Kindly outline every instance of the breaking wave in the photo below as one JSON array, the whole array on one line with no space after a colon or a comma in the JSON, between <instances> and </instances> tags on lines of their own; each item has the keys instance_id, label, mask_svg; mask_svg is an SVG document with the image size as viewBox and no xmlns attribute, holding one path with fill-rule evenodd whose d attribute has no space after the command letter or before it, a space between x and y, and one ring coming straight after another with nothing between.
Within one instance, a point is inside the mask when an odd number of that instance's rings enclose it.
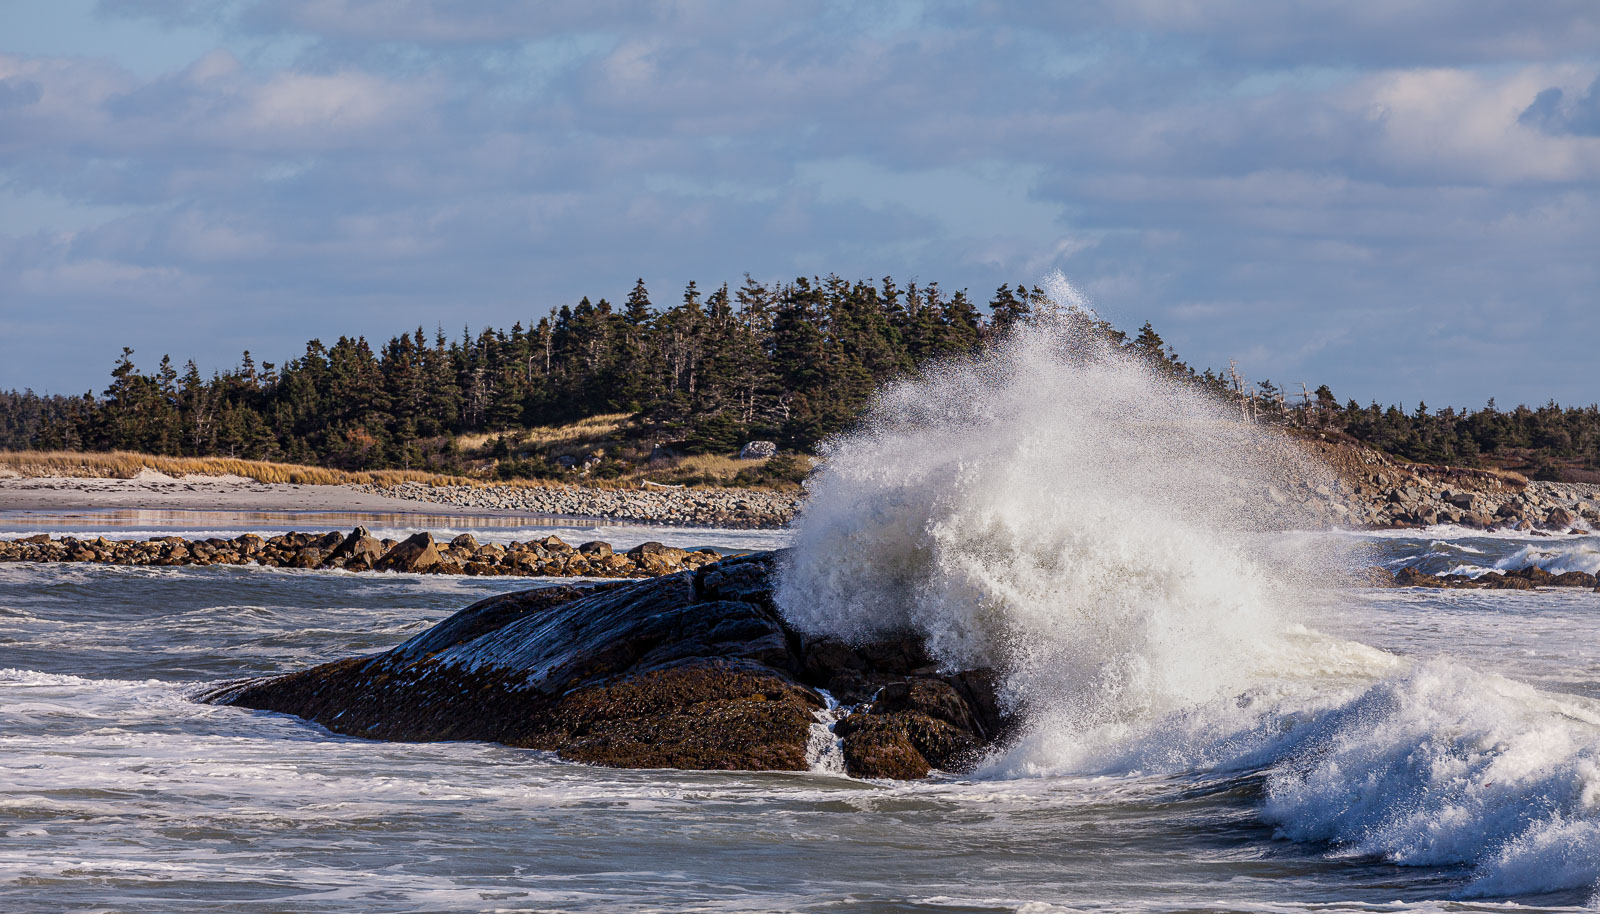
<instances>
[{"instance_id":1,"label":"breaking wave","mask_svg":"<svg viewBox=\"0 0 1600 914\"><path fill-rule=\"evenodd\" d=\"M1063 306L1026 324L982 357L944 365L883 392L858 430L832 441L811 483L779 581L778 602L794 625L855 641L913 631L947 668L992 667L1001 673L1004 700L1025 720L1018 741L988 762L988 776L1245 772L1263 774L1261 815L1289 839L1327 844L1335 853L1379 856L1400 864L1473 866L1468 893L1497 896L1592 890L1600 880L1600 712L1583 699L1557 696L1445 661L1418 664L1312 629L1308 595L1335 577L1337 565L1288 550L1282 531L1304 527L1293 493L1327 482L1328 471L1281 436L1240 421L1230 408L1106 342L1081 295L1058 276L1051 294Z\"/></svg>"}]
</instances>

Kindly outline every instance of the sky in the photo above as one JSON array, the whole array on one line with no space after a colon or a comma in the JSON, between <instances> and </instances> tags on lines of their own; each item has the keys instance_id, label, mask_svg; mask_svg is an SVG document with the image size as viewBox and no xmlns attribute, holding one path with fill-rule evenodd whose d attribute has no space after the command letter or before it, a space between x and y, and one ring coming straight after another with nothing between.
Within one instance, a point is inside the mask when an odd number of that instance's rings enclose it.
<instances>
[{"instance_id":1,"label":"sky","mask_svg":"<svg viewBox=\"0 0 1600 914\"><path fill-rule=\"evenodd\" d=\"M1147 320L1189 361L1296 388L1327 383L1341 399L1431 406L1600 401L1600 4L1590 0L1305 0L1117 0L1047 3L401 0L6 0L0 4L0 387L67 393L101 390L123 345L147 371L166 353L210 371L297 355L308 339L526 324L585 295L620 301L641 276L659 304L677 301L686 282L786 281L802 274L932 281L986 301L1000 282L1032 284L1057 268L1088 293L1102 315L1130 330Z\"/></svg>"}]
</instances>

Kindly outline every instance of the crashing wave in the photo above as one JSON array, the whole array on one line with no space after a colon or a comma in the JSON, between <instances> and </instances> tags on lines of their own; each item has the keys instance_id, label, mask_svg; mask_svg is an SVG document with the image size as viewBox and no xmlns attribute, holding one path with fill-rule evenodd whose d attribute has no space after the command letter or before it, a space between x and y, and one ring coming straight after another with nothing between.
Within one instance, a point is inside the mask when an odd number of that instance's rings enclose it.
<instances>
[{"instance_id":1,"label":"crashing wave","mask_svg":"<svg viewBox=\"0 0 1600 914\"><path fill-rule=\"evenodd\" d=\"M933 656L952 669L991 666L1003 676L1003 697L1027 722L1019 742L989 762L993 776L1248 770L1266 775L1261 814L1287 837L1413 865L1473 865L1472 894L1513 895L1594 887L1600 879L1600 716L1584 704L1447 663L1419 665L1309 629L1304 594L1336 569L1284 553L1280 531L1305 524L1279 493L1326 482L1327 471L1281 436L1239 420L1229 407L1104 340L1082 297L1061 281L1054 309L976 359L939 366L882 393L859 429L832 442L811 483L776 596L788 619L804 630L857 642L908 631L924 637Z\"/></svg>"}]
</instances>

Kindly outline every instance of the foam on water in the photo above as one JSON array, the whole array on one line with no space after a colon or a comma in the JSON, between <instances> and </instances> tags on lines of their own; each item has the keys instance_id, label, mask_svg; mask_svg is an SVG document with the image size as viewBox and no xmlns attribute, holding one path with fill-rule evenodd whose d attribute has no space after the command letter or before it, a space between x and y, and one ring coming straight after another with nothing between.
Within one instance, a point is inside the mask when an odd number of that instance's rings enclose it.
<instances>
[{"instance_id":1,"label":"foam on water","mask_svg":"<svg viewBox=\"0 0 1600 914\"><path fill-rule=\"evenodd\" d=\"M1324 481L1326 471L1287 443L1100 342L1078 294L1061 280L1054 298L1070 306L1025 327L990 355L940 368L884 392L859 430L833 441L810 489L777 590L783 612L801 628L857 641L908 631L922 636L947 668L993 667L1003 675L1003 699L1025 719L1019 741L989 763L990 776L1261 773L1265 785L1259 815L1287 837L1403 864L1474 867L1473 893L1499 895L1581 890L1600 882L1600 713L1585 699L1552 695L1450 662L1415 662L1307 628L1306 587L1334 570L1275 552L1271 533L1305 523L1281 508L1286 490ZM1576 541L1557 548L1572 563L1586 546Z\"/></svg>"},{"instance_id":2,"label":"foam on water","mask_svg":"<svg viewBox=\"0 0 1600 914\"><path fill-rule=\"evenodd\" d=\"M1531 544L1523 547L1513 554L1495 562L1495 569L1503 571L1538 567L1553 574L1577 571L1593 574L1600 571L1600 543L1592 538L1565 541L1557 544Z\"/></svg>"}]
</instances>

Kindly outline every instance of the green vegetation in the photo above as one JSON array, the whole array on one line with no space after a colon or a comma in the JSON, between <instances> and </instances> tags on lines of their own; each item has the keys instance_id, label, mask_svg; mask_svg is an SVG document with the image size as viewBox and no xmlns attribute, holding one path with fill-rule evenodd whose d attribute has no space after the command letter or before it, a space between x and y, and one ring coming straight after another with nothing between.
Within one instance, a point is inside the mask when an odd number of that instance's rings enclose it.
<instances>
[{"instance_id":1,"label":"green vegetation","mask_svg":"<svg viewBox=\"0 0 1600 914\"><path fill-rule=\"evenodd\" d=\"M661 481L781 485L805 474L804 452L852 423L877 386L931 360L971 354L1039 307L1041 290L1002 286L984 308L937 285L853 282L830 276L769 287L753 281L703 294L692 282L672 308L656 309L641 279L621 307L585 298L531 324L449 338L443 331L404 333L375 349L363 338L309 342L303 355L276 366L245 353L239 368L204 378L190 361L181 373L166 356L152 375L140 372L125 349L103 393L71 397L0 391L0 449L139 453L286 462L350 471L399 469L503 479L630 479L653 467ZM1108 326L1102 328L1118 345L1152 360L1164 371L1239 400L1242 408L1263 419L1353 438L1414 461L1521 469L1539 477L1600 478L1600 409L1556 407L1467 410L1340 405L1326 386L1310 396L1286 398L1266 380L1241 392L1229 377L1188 367L1147 323L1132 339ZM725 460L746 441L775 440L784 453L772 461L744 466Z\"/></svg>"}]
</instances>

